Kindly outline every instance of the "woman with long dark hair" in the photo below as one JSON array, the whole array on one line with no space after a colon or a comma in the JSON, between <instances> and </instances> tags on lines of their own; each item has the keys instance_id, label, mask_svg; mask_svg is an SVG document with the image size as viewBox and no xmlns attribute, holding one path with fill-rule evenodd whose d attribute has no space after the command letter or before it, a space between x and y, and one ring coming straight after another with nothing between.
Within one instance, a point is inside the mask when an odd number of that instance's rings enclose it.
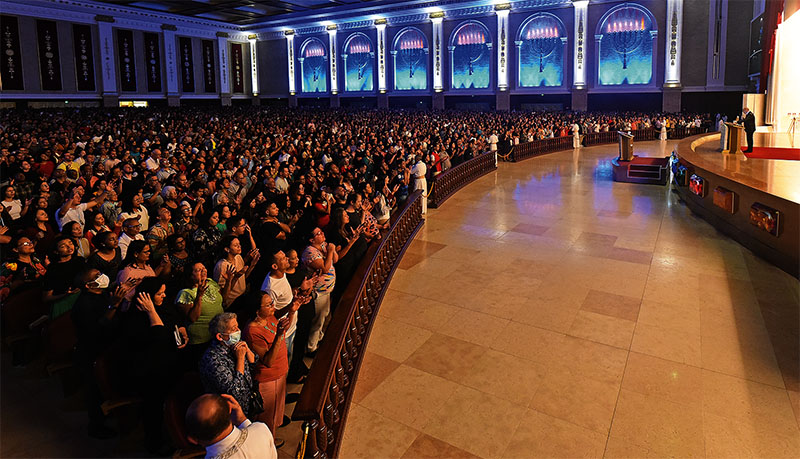
<instances>
[{"instance_id":1,"label":"woman with long dark hair","mask_svg":"<svg viewBox=\"0 0 800 459\"><path fill-rule=\"evenodd\" d=\"M200 220L200 226L194 233L192 237L192 250L196 259L202 260L210 265L213 260L218 245L223 235L216 226L219 222L219 213L215 210L203 215Z\"/></svg>"}]
</instances>

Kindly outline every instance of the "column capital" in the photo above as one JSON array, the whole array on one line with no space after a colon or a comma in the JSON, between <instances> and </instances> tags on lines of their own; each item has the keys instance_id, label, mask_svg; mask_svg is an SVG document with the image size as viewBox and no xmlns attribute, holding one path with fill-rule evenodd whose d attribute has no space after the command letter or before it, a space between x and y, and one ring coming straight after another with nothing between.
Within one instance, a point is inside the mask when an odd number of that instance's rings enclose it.
<instances>
[{"instance_id":1,"label":"column capital","mask_svg":"<svg viewBox=\"0 0 800 459\"><path fill-rule=\"evenodd\" d=\"M160 26L161 30L168 31L177 31L177 26L173 24L163 24Z\"/></svg>"},{"instance_id":2,"label":"column capital","mask_svg":"<svg viewBox=\"0 0 800 459\"><path fill-rule=\"evenodd\" d=\"M230 35L226 32L223 32L219 31L215 33L216 37L224 38L228 38L229 36Z\"/></svg>"},{"instance_id":3,"label":"column capital","mask_svg":"<svg viewBox=\"0 0 800 459\"><path fill-rule=\"evenodd\" d=\"M95 21L98 22L115 23L115 18L111 16L107 15L96 15L94 18Z\"/></svg>"}]
</instances>

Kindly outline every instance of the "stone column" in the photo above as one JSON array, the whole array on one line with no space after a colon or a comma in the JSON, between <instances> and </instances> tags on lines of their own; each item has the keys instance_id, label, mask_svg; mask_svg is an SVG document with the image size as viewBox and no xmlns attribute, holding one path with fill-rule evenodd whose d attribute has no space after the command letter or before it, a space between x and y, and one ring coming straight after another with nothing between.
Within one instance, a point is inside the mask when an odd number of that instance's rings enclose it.
<instances>
[{"instance_id":1,"label":"stone column","mask_svg":"<svg viewBox=\"0 0 800 459\"><path fill-rule=\"evenodd\" d=\"M432 46L433 52L433 88L435 93L441 93L443 90L443 69L444 71L443 54L444 47L443 40L443 22L444 12L436 12L429 15L433 25L432 28L433 32L432 36L433 40ZM434 109L444 109L444 96L438 98L434 95ZM437 99L439 103L437 107Z\"/></svg>"},{"instance_id":2,"label":"stone column","mask_svg":"<svg viewBox=\"0 0 800 459\"><path fill-rule=\"evenodd\" d=\"M164 45L164 59L166 74L166 95L168 106L175 107L180 106L180 100L177 68L178 68L177 58L176 41L175 33L177 29L176 25L166 24L161 25Z\"/></svg>"},{"instance_id":3,"label":"stone column","mask_svg":"<svg viewBox=\"0 0 800 459\"><path fill-rule=\"evenodd\" d=\"M285 35L287 44L288 84L288 90L290 98L290 106L296 106L296 87L295 68L294 45L294 30L286 30ZM292 100L294 100L294 105L292 105Z\"/></svg>"},{"instance_id":4,"label":"stone column","mask_svg":"<svg viewBox=\"0 0 800 459\"><path fill-rule=\"evenodd\" d=\"M509 25L509 16L511 5L510 3L494 5L497 18L497 75L496 110L502 110L506 111L510 109L509 78L508 66L510 55L509 51L511 39Z\"/></svg>"},{"instance_id":5,"label":"stone column","mask_svg":"<svg viewBox=\"0 0 800 459\"><path fill-rule=\"evenodd\" d=\"M252 34L248 36L248 41L250 50L251 70L251 84L253 100L253 105L258 105L259 86L257 60L257 34Z\"/></svg>"},{"instance_id":6,"label":"stone column","mask_svg":"<svg viewBox=\"0 0 800 459\"><path fill-rule=\"evenodd\" d=\"M338 55L336 34L337 32L337 25L328 25L327 29L329 37L329 68L331 88L331 93L336 98L336 105L338 108L338 95L339 91L338 84L338 74L337 57ZM331 97L331 106L333 106L334 97Z\"/></svg>"},{"instance_id":7,"label":"stone column","mask_svg":"<svg viewBox=\"0 0 800 459\"><path fill-rule=\"evenodd\" d=\"M571 110L576 111L586 111L588 107L587 80L586 64L587 22L588 0L579 0L572 3L574 10L574 27L573 72L573 79L571 99Z\"/></svg>"},{"instance_id":8,"label":"stone column","mask_svg":"<svg viewBox=\"0 0 800 459\"><path fill-rule=\"evenodd\" d=\"M216 33L218 44L220 86L219 90L221 105L226 106L231 106L231 100L230 78L229 65L228 33L224 32L218 32Z\"/></svg>"},{"instance_id":9,"label":"stone column","mask_svg":"<svg viewBox=\"0 0 800 459\"><path fill-rule=\"evenodd\" d=\"M115 50L112 25L115 21L113 17L102 15L98 15L94 17L98 25L98 31L100 51L102 89L101 93L104 107L118 107L119 103L119 94L117 86L117 68L115 58Z\"/></svg>"},{"instance_id":10,"label":"stone column","mask_svg":"<svg viewBox=\"0 0 800 459\"><path fill-rule=\"evenodd\" d=\"M667 0L667 35L665 55L665 71L664 86L662 96L662 112L679 112L681 108L681 60L682 36L683 0Z\"/></svg>"}]
</instances>

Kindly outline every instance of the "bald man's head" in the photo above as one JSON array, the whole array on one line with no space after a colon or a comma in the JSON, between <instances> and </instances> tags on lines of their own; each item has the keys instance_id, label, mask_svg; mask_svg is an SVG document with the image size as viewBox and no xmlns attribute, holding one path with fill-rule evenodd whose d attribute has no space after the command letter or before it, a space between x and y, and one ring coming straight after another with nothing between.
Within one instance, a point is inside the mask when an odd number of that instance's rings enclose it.
<instances>
[{"instance_id":1,"label":"bald man's head","mask_svg":"<svg viewBox=\"0 0 800 459\"><path fill-rule=\"evenodd\" d=\"M214 443L222 438L222 434L227 432L231 428L230 409L228 402L222 397L216 394L206 394L195 399L189 407L186 414L185 421L188 436L202 446L206 446Z\"/></svg>"}]
</instances>

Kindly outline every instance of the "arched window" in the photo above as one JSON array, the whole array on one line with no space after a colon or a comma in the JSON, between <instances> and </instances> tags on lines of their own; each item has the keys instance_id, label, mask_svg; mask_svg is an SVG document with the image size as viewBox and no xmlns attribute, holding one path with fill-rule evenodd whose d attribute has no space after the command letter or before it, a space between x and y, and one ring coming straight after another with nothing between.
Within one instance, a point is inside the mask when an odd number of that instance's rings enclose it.
<instances>
[{"instance_id":1,"label":"arched window","mask_svg":"<svg viewBox=\"0 0 800 459\"><path fill-rule=\"evenodd\" d=\"M298 60L300 64L301 76L301 91L305 93L327 92L327 63L328 59L325 46L321 40L312 37L304 41L300 49L300 56Z\"/></svg>"},{"instance_id":2,"label":"arched window","mask_svg":"<svg viewBox=\"0 0 800 459\"><path fill-rule=\"evenodd\" d=\"M654 67L654 49L657 32L657 26L651 12L638 4L626 3L610 9L601 19L596 35L598 54L598 85L634 85L649 84L653 81Z\"/></svg>"},{"instance_id":3,"label":"arched window","mask_svg":"<svg viewBox=\"0 0 800 459\"><path fill-rule=\"evenodd\" d=\"M538 13L529 17L520 27L516 43L518 52L518 86L523 87L562 86L564 79L564 59L567 40L565 27L559 18L549 13Z\"/></svg>"},{"instance_id":4,"label":"arched window","mask_svg":"<svg viewBox=\"0 0 800 459\"><path fill-rule=\"evenodd\" d=\"M426 38L418 28L408 27L401 30L395 37L391 53L394 61L394 90L427 90L427 75L429 50Z\"/></svg>"},{"instance_id":5,"label":"arched window","mask_svg":"<svg viewBox=\"0 0 800 459\"><path fill-rule=\"evenodd\" d=\"M352 34L345 40L343 50L341 54L344 63L345 75L345 91L373 91L373 73L375 53L371 40L363 33L357 32Z\"/></svg>"},{"instance_id":6,"label":"arched window","mask_svg":"<svg viewBox=\"0 0 800 459\"><path fill-rule=\"evenodd\" d=\"M490 84L492 47L491 36L487 27L479 21L465 21L456 28L451 35L449 48L451 67L451 88L456 89L473 89L488 88Z\"/></svg>"}]
</instances>

